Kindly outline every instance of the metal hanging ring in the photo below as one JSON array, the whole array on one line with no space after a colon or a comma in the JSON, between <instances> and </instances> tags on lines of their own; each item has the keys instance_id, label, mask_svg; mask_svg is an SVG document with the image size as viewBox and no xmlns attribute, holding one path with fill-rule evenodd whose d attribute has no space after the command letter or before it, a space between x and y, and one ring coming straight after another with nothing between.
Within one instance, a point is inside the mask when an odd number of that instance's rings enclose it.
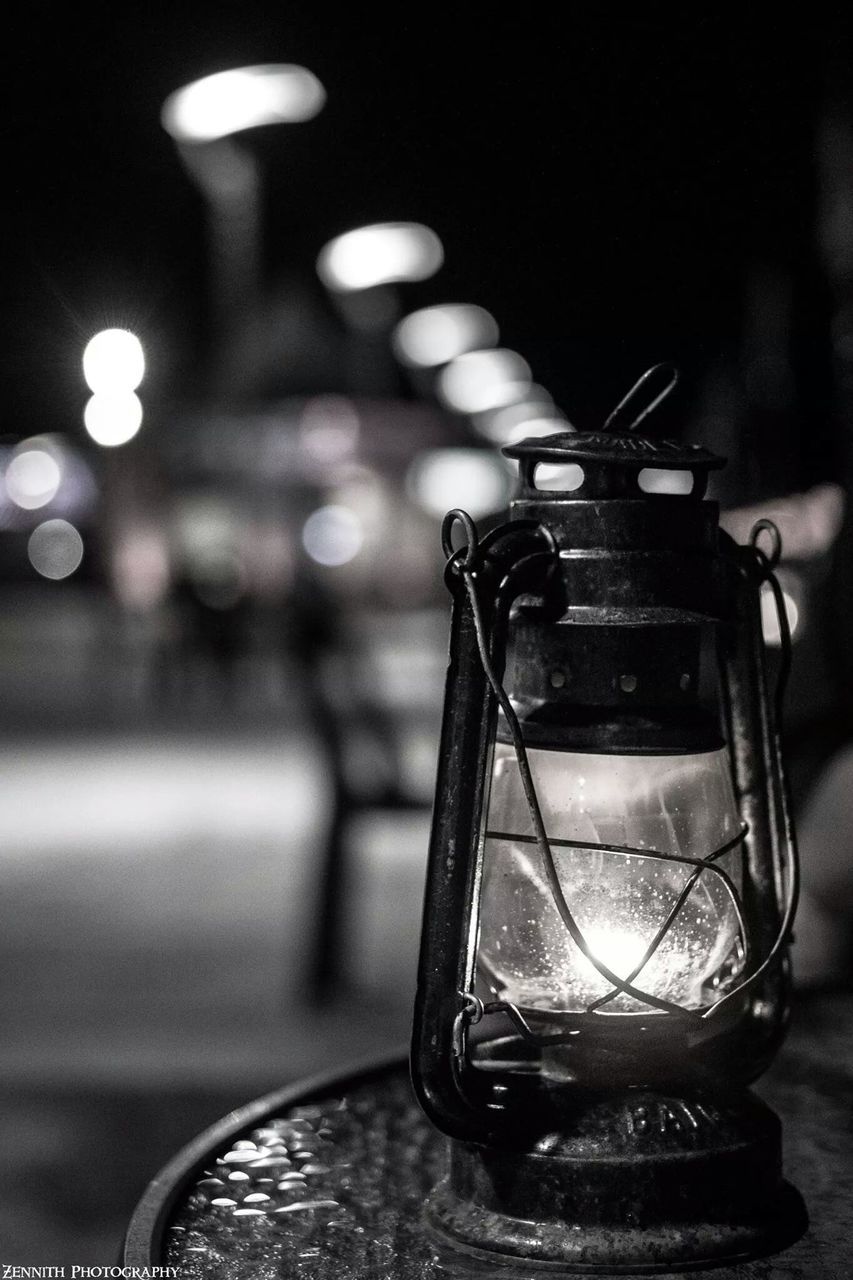
<instances>
[{"instance_id":1,"label":"metal hanging ring","mask_svg":"<svg viewBox=\"0 0 853 1280\"><path fill-rule=\"evenodd\" d=\"M670 375L668 382L652 401L633 418L624 429L631 433L675 390L680 378L679 371L675 365L669 362L662 362L652 367L645 372L617 405L605 421L602 430L606 432L613 430L618 420L629 406L640 394L650 380L662 371L668 371Z\"/></svg>"},{"instance_id":2,"label":"metal hanging ring","mask_svg":"<svg viewBox=\"0 0 853 1280\"><path fill-rule=\"evenodd\" d=\"M444 554L448 562L458 556L457 563L464 572L474 572L479 561L479 539L474 521L468 513L461 509L453 509L446 514L441 524L441 543ZM457 550L453 547L452 538L453 527L458 521L464 526L468 545Z\"/></svg>"},{"instance_id":3,"label":"metal hanging ring","mask_svg":"<svg viewBox=\"0 0 853 1280\"><path fill-rule=\"evenodd\" d=\"M760 518L752 527L749 537L749 545L757 551L761 552L763 558L766 563L767 569L771 572L776 568L780 560L782 551L782 539L777 524L768 518ZM770 537L770 549L769 554L761 549L757 543L763 531Z\"/></svg>"},{"instance_id":4,"label":"metal hanging ring","mask_svg":"<svg viewBox=\"0 0 853 1280\"><path fill-rule=\"evenodd\" d=\"M460 1013L467 1021L469 1025L475 1025L482 1019L484 1012L484 1005L482 1000L471 992L458 992L463 1003Z\"/></svg>"}]
</instances>

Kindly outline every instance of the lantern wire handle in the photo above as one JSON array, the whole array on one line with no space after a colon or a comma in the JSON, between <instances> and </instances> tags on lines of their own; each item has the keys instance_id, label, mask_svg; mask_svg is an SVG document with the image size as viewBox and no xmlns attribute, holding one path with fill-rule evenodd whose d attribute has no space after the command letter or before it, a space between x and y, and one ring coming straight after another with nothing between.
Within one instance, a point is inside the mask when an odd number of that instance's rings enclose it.
<instances>
[{"instance_id":1,"label":"lantern wire handle","mask_svg":"<svg viewBox=\"0 0 853 1280\"><path fill-rule=\"evenodd\" d=\"M749 824L743 823L738 833L704 858L694 858L684 854L672 854L649 848L636 849L631 846L549 837L549 843L553 846L604 852L645 859L678 863L695 868L673 904L664 923L660 928L633 970L627 976L626 981L632 982L647 963L672 925L702 873L706 871L712 872L722 883L729 895L737 920L745 952L744 964L748 961L749 941L739 894L729 874L714 863L743 842L749 831ZM535 837L498 831L488 830L486 836L493 839L537 843ZM608 1003L621 993L613 989L588 1007L586 1012L594 1012L599 1006Z\"/></svg>"},{"instance_id":2,"label":"lantern wire handle","mask_svg":"<svg viewBox=\"0 0 853 1280\"><path fill-rule=\"evenodd\" d=\"M530 812L550 889L563 923L576 945L597 971L620 992L631 996L641 1002L678 1016L698 1021L700 1015L675 1004L638 989L617 975L592 952L566 901L554 861L518 720L508 697L493 668L483 623L475 576L479 558L479 544L476 529L470 515L457 509L446 514L442 526L442 544L456 557L459 570L462 574L471 607L480 658L484 673L507 722L513 742L523 788ZM464 526L470 540L464 551L453 551L450 537L454 523L459 520Z\"/></svg>"},{"instance_id":3,"label":"lantern wire handle","mask_svg":"<svg viewBox=\"0 0 853 1280\"><path fill-rule=\"evenodd\" d=\"M675 365L664 361L652 367L643 374L611 412L603 425L602 430L608 432L613 430L619 418L646 387L649 380L662 371L668 371L670 376L666 385L625 427L625 431L632 432L667 399L677 386L680 378L679 372Z\"/></svg>"}]
</instances>

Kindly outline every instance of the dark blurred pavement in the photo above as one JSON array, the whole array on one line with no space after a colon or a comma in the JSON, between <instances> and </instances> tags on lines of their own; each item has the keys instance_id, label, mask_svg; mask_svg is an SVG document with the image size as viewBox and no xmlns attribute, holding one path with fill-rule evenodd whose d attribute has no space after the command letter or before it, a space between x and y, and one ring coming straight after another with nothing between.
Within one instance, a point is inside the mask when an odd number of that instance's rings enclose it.
<instances>
[{"instance_id":1,"label":"dark blurred pavement","mask_svg":"<svg viewBox=\"0 0 853 1280\"><path fill-rule=\"evenodd\" d=\"M408 1037L428 826L427 807L398 814L367 810L346 826L344 977L325 1008L311 1004L307 969L317 910L319 865L331 784L285 666L272 673L258 661L239 675L229 700L204 694L210 673L195 671L194 695L157 705L146 698L144 670L104 612L69 593L52 601L36 594L5 610L3 699L7 714L0 755L0 1113L6 1176L0 1218L3 1262L31 1264L112 1264L130 1212L146 1182L178 1147L227 1110L285 1082L399 1046ZM421 742L419 767L431 773L431 748Z\"/></svg>"}]
</instances>

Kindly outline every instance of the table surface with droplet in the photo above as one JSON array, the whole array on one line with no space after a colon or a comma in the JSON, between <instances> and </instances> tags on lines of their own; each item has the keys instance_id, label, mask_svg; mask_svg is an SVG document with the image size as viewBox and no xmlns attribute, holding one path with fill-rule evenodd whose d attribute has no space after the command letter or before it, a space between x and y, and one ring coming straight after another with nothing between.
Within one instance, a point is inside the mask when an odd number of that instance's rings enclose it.
<instances>
[{"instance_id":1,"label":"table surface with droplet","mask_svg":"<svg viewBox=\"0 0 853 1280\"><path fill-rule=\"evenodd\" d=\"M532 1280L543 1273L522 1264L481 1263L439 1245L422 1218L425 1198L444 1172L445 1143L424 1118L412 1094L405 1063L398 1061L305 1090L285 1090L231 1115L175 1160L151 1186L127 1234L125 1265L174 1265L181 1280L452 1280L497 1274L503 1280ZM853 995L841 995L808 1002L778 1060L757 1089L783 1118L786 1175L804 1195L811 1227L803 1238L776 1257L688 1273L696 1280L846 1280L853 1274Z\"/></svg>"}]
</instances>

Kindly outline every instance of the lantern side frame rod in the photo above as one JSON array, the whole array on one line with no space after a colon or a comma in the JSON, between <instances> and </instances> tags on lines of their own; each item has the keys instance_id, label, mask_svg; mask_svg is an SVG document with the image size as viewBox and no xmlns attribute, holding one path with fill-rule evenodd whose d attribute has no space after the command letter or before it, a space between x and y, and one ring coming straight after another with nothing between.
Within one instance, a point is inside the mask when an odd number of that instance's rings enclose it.
<instances>
[{"instance_id":1,"label":"lantern side frame rod","mask_svg":"<svg viewBox=\"0 0 853 1280\"><path fill-rule=\"evenodd\" d=\"M412 1083L423 1109L444 1132L468 1140L489 1132L501 1107L466 1069L466 1039L473 1001L467 993L473 982L472 930L475 926L477 874L482 860L481 827L490 770L489 743L494 735L495 703L482 667L469 597L456 564L469 548L456 552L450 542L452 523L444 522L442 540L448 561L444 574L453 602L441 745L424 906L411 1057ZM478 575L494 601L496 620L500 618L499 588L513 579L512 567L535 551L550 563L554 561L553 539L537 520L519 519L494 528L478 540L473 522L468 515L463 518L477 562ZM499 637L495 638L496 655L499 661Z\"/></svg>"},{"instance_id":2,"label":"lantern side frame rod","mask_svg":"<svg viewBox=\"0 0 853 1280\"><path fill-rule=\"evenodd\" d=\"M473 849L487 771L485 748L491 729L488 687L479 662L467 595L459 582L449 582L453 601L450 647L441 747L438 764L437 795L443 799L433 818L417 985L411 1062L413 1086L423 1108L446 1132L467 1136L483 1131L485 1100L473 1097L460 1078L460 1054L464 1054L464 1031L458 1019L458 994L468 981L469 940L476 861L467 862L453 840L439 859L434 850L445 845L445 831L462 832ZM469 752L479 761L475 777L463 777L463 760ZM431 899L439 905L435 913L428 914Z\"/></svg>"}]
</instances>

